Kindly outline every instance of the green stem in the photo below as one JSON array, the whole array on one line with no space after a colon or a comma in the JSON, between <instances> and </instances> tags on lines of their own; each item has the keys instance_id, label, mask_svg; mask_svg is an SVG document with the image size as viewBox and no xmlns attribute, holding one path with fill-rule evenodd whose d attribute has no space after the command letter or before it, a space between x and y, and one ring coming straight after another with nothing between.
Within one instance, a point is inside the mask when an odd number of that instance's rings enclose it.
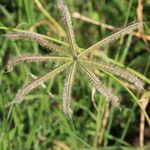
<instances>
[{"instance_id":1,"label":"green stem","mask_svg":"<svg viewBox=\"0 0 150 150\"><path fill-rule=\"evenodd\" d=\"M34 0L34 2L35 2L37 6L40 10L49 20L49 21L55 25L61 34L62 33L64 35L65 35L65 31L64 30L57 22L49 13L46 9L45 10L42 4L41 4L39 0Z\"/></svg>"}]
</instances>

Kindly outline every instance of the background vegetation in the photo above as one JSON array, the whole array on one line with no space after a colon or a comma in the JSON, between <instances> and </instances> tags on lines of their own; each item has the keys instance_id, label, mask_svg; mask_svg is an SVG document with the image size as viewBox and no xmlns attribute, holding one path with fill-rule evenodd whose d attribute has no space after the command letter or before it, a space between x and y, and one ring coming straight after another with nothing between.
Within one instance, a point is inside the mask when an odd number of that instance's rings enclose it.
<instances>
[{"instance_id":1,"label":"background vegetation","mask_svg":"<svg viewBox=\"0 0 150 150\"><path fill-rule=\"evenodd\" d=\"M48 36L53 40L60 42L65 39L62 29L63 19L57 7L55 0L15 0L11 1L7 0L0 0L0 7L0 71L0 149L4 150L9 149L41 149L58 150L62 149L66 150L73 149L140 149L144 146L145 149L150 149L150 127L145 119L145 124L141 121L145 118L139 106L135 100L136 98L142 101L141 104L148 114L150 113L148 102L150 95L150 51L149 47L150 35L149 21L150 7L150 2L147 0L143 1L129 0L87 0L79 1L67 0L71 12L73 17L73 25L76 35L77 42L81 47L86 48L95 43L110 33L116 28L123 26L138 19L145 21L144 29L137 32L132 35L128 35L108 47L101 50L106 54L115 62L131 68L141 73L140 77L144 79L146 91L142 93L136 90L131 86L124 83L120 84L112 78L101 73L102 80L105 85L112 87L115 93L121 99L121 110L113 107L105 103L103 97L90 88L91 86L84 76L78 76L73 88L74 106L74 115L72 119L68 119L64 114L62 110L62 97L64 78L63 74L57 76L57 78L50 80L40 88L27 95L23 103L14 106L9 119L7 117L10 108L10 104L19 88L26 83L37 77L46 73L57 64L53 63L24 63L17 65L11 73L7 73L5 69L8 59L11 57L27 53L46 54L50 54L51 52L39 46L36 42L32 42L27 40L19 41L13 41L7 40L2 36L8 28L16 28L34 31ZM141 129L144 124L145 130Z\"/></svg>"}]
</instances>

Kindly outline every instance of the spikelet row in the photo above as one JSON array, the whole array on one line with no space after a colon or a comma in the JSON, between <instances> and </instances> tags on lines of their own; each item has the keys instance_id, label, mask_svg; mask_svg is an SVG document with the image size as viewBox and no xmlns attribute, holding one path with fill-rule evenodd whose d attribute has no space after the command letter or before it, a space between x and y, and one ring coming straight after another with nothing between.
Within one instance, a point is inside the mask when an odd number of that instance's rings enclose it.
<instances>
[{"instance_id":1,"label":"spikelet row","mask_svg":"<svg viewBox=\"0 0 150 150\"><path fill-rule=\"evenodd\" d=\"M82 69L87 75L88 77L91 81L96 90L102 94L106 99L106 101L111 102L112 105L118 107L119 107L119 103L120 105L118 97L113 94L111 89L108 88L103 85L95 74L91 71L82 65L80 63L80 65Z\"/></svg>"},{"instance_id":2,"label":"spikelet row","mask_svg":"<svg viewBox=\"0 0 150 150\"><path fill-rule=\"evenodd\" d=\"M39 78L34 80L30 83L26 85L19 90L18 91L16 95L15 102L18 103L19 103L23 100L24 96L34 89L41 85L42 84L46 81L53 76L54 76L66 69L71 63L72 62L68 62L58 67L52 71L51 71L45 75Z\"/></svg>"},{"instance_id":3,"label":"spikelet row","mask_svg":"<svg viewBox=\"0 0 150 150\"><path fill-rule=\"evenodd\" d=\"M73 29L71 18L68 8L66 4L63 0L58 0L58 7L61 11L64 18L65 24L66 22L66 26L67 38L68 38L72 53L73 56L76 56L76 51L77 43L76 45L75 35Z\"/></svg>"},{"instance_id":4,"label":"spikelet row","mask_svg":"<svg viewBox=\"0 0 150 150\"><path fill-rule=\"evenodd\" d=\"M20 39L29 39L35 41L40 45L45 48L50 49L57 51L62 51L61 47L59 46L58 46L52 42L48 40L44 37L41 35L40 34L28 31L16 31L12 32L7 32L5 35L6 38L15 40Z\"/></svg>"},{"instance_id":5,"label":"spikelet row","mask_svg":"<svg viewBox=\"0 0 150 150\"><path fill-rule=\"evenodd\" d=\"M74 78L76 65L76 61L75 63L74 61L70 69L69 68L69 72L65 80L64 86L63 97L63 107L64 113L68 115L70 117L72 117L73 112L71 107L72 95L71 91L72 93L72 89Z\"/></svg>"},{"instance_id":6,"label":"spikelet row","mask_svg":"<svg viewBox=\"0 0 150 150\"><path fill-rule=\"evenodd\" d=\"M124 79L135 86L138 90L144 90L144 82L141 80L136 76L127 70L113 65L111 64L107 64L103 61L100 63L103 64L103 69L112 73L122 78L123 79Z\"/></svg>"},{"instance_id":7,"label":"spikelet row","mask_svg":"<svg viewBox=\"0 0 150 150\"><path fill-rule=\"evenodd\" d=\"M80 59L82 60L86 63L89 64L89 68L91 65L91 67L95 67L94 66L99 68L99 69L103 71L103 70L111 73L118 76L119 77L130 83L134 85L136 89L140 90L144 90L144 82L141 80L136 76L127 70L116 66L112 64L107 63L103 61L89 61L85 59Z\"/></svg>"},{"instance_id":8,"label":"spikelet row","mask_svg":"<svg viewBox=\"0 0 150 150\"><path fill-rule=\"evenodd\" d=\"M7 66L7 70L8 72L12 71L14 66L19 63L25 61L33 62L37 61L35 62L40 61L53 61L57 60L66 61L70 60L70 58L66 57L50 56L33 54L24 54L26 55L21 55L17 57L15 57L9 60Z\"/></svg>"},{"instance_id":9,"label":"spikelet row","mask_svg":"<svg viewBox=\"0 0 150 150\"><path fill-rule=\"evenodd\" d=\"M90 52L94 50L96 50L109 44L115 41L116 40L117 40L121 37L122 37L127 34L129 34L135 30L139 28L143 25L143 22L137 22L135 23L134 23L126 27L121 29L115 33L107 37L95 44L90 47L86 50L80 54L79 55L80 57L84 55L89 53Z\"/></svg>"}]
</instances>

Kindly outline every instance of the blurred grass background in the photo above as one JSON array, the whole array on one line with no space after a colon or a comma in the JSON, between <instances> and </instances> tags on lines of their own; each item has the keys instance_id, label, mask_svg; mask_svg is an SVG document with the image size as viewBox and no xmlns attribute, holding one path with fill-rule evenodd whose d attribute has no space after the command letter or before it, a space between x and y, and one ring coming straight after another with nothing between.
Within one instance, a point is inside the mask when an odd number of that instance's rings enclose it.
<instances>
[{"instance_id":1,"label":"blurred grass background","mask_svg":"<svg viewBox=\"0 0 150 150\"><path fill-rule=\"evenodd\" d=\"M142 149L142 145L146 150L150 149L150 128L145 120L145 131L140 130L142 114L141 109L134 100L133 93L137 99L142 99L146 104L142 104L144 109L150 114L150 107L148 103L150 95L150 87L148 81L150 84L150 48L149 50L150 32L150 1L144 0L141 4L139 0L85 0L79 1L67 0L73 18L72 18L74 30L76 34L76 38L79 46L86 48L95 43L112 32L111 29L124 26L133 21L143 19L145 22L144 29L133 35L128 35L103 50L113 61L118 62L139 72L148 80L145 86L146 91L142 93L134 90L132 86L127 85L127 89L131 89L133 94L128 91L112 78L102 74L102 80L105 85L113 87L115 94L121 99L121 112L119 109L112 107L105 103L104 99L91 88L91 86L83 76L78 76L73 88L73 96L75 100L74 105L74 115L72 119L68 119L64 114L62 110L62 93L63 89L64 75L62 74L48 81L46 84L27 95L22 103L14 106L9 119L7 117L10 108L9 104L13 99L18 89L31 80L46 73L57 65L56 63L22 63L16 66L11 73L7 73L5 69L7 62L10 57L16 56L27 53L46 54L50 54L50 51L42 48L35 42L26 40L14 41L7 40L2 36L8 28L17 28L25 30L31 30L48 36L53 40L60 42L65 40L63 29L63 19L57 7L55 0L1 0L0 3L0 53L0 103L0 149L4 150L11 149L17 150L36 149L61 150L94 149ZM140 135L144 137L144 141L139 140ZM81 15L88 18L85 20ZM144 11L140 10L141 5ZM79 19L76 17L78 12Z\"/></svg>"}]
</instances>

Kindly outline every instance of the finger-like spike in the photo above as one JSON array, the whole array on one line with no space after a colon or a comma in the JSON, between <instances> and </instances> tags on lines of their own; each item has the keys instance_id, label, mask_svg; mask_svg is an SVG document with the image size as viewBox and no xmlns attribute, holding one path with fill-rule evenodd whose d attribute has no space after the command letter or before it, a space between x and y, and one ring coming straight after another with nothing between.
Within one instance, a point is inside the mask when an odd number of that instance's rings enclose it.
<instances>
[{"instance_id":1,"label":"finger-like spike","mask_svg":"<svg viewBox=\"0 0 150 150\"><path fill-rule=\"evenodd\" d=\"M97 43L93 45L87 49L83 52L78 55L80 57L85 55L94 50L96 50L105 46L115 41L116 40L117 40L127 34L129 34L135 30L139 28L143 25L143 22L137 22L135 23L134 23L128 26L121 29L115 33L103 39Z\"/></svg>"},{"instance_id":2,"label":"finger-like spike","mask_svg":"<svg viewBox=\"0 0 150 150\"><path fill-rule=\"evenodd\" d=\"M65 80L63 95L63 109L65 113L66 114L70 117L72 117L73 112L70 105L71 105L72 96L71 95L72 87L74 79L75 70L76 66L76 61L74 61Z\"/></svg>"},{"instance_id":3,"label":"finger-like spike","mask_svg":"<svg viewBox=\"0 0 150 150\"><path fill-rule=\"evenodd\" d=\"M50 49L61 52L62 51L61 47L48 40L43 36L40 34L29 31L25 31L21 30L20 31L16 31L8 32L5 34L5 38L10 39L16 40L21 39L27 39L32 40L38 42L38 44L45 48Z\"/></svg>"},{"instance_id":4,"label":"finger-like spike","mask_svg":"<svg viewBox=\"0 0 150 150\"><path fill-rule=\"evenodd\" d=\"M108 88L103 85L95 74L91 71L85 67L81 64L80 65L82 69L87 75L91 81L93 85L97 90L98 91L106 98L106 101L111 102L113 106L119 107L120 102L119 101L118 97L113 94L111 89Z\"/></svg>"},{"instance_id":5,"label":"finger-like spike","mask_svg":"<svg viewBox=\"0 0 150 150\"><path fill-rule=\"evenodd\" d=\"M142 81L136 76L127 70L113 65L111 64L106 64L104 61L103 63L103 69L112 73L118 76L119 77L120 77L128 82L132 84L139 90L144 90L144 82Z\"/></svg>"},{"instance_id":6,"label":"finger-like spike","mask_svg":"<svg viewBox=\"0 0 150 150\"><path fill-rule=\"evenodd\" d=\"M58 0L58 6L62 13L66 24L66 29L67 35L71 49L71 51L74 58L76 56L77 46L75 38L75 35L73 30L71 18L68 8L66 4L63 0Z\"/></svg>"},{"instance_id":7,"label":"finger-like spike","mask_svg":"<svg viewBox=\"0 0 150 150\"><path fill-rule=\"evenodd\" d=\"M31 54L27 54L25 55L21 55L17 57L15 57L9 60L7 66L7 70L8 72L12 71L13 67L17 64L24 61L36 62L39 61L56 61L54 60L63 61L67 61L71 60L70 58L66 57L53 56L43 55L45 56L41 55Z\"/></svg>"},{"instance_id":8,"label":"finger-like spike","mask_svg":"<svg viewBox=\"0 0 150 150\"><path fill-rule=\"evenodd\" d=\"M90 65L92 65L96 66L101 70L107 71L113 74L118 76L119 77L120 77L128 82L132 84L139 90L144 90L144 82L141 80L136 76L127 70L116 66L112 64L107 63L103 61L99 61L97 62L93 61L89 61L84 59L82 60L84 61Z\"/></svg>"},{"instance_id":9,"label":"finger-like spike","mask_svg":"<svg viewBox=\"0 0 150 150\"><path fill-rule=\"evenodd\" d=\"M30 83L26 85L19 90L16 95L15 102L18 103L19 103L23 100L24 96L34 89L36 88L46 81L51 77L56 75L66 69L71 63L72 62L68 62L60 66L52 71L51 71L45 75L37 79L36 79Z\"/></svg>"}]
</instances>

